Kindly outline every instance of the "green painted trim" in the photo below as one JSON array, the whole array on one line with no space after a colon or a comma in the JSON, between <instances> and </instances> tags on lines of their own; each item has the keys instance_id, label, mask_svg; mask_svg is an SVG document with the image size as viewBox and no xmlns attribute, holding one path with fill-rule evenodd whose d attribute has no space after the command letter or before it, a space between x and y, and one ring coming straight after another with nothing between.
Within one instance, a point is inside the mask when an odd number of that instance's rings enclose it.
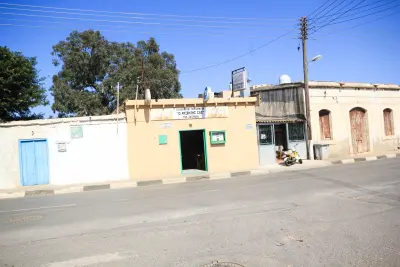
<instances>
[{"instance_id":1,"label":"green painted trim","mask_svg":"<svg viewBox=\"0 0 400 267\"><path fill-rule=\"evenodd\" d=\"M182 175L183 172L182 160L182 156L181 141L181 131L178 131L179 143L179 148L180 154L179 152L180 156L180 171Z\"/></svg>"},{"instance_id":2,"label":"green painted trim","mask_svg":"<svg viewBox=\"0 0 400 267\"><path fill-rule=\"evenodd\" d=\"M207 137L205 129L201 130L203 131L203 135L204 149L204 155L205 159L204 157L205 165L205 171L209 172L208 171L208 160L207 145Z\"/></svg>"},{"instance_id":3,"label":"green painted trim","mask_svg":"<svg viewBox=\"0 0 400 267\"><path fill-rule=\"evenodd\" d=\"M180 134L181 132L190 131L202 131L203 133L203 141L204 149L205 167L205 171L208 172L208 160L207 145L206 134L206 130L204 129L190 129L188 130L179 130L178 132L179 138L179 142L180 160L180 168L181 174L183 173L182 158L181 140L181 136Z\"/></svg>"},{"instance_id":4,"label":"green painted trim","mask_svg":"<svg viewBox=\"0 0 400 267\"><path fill-rule=\"evenodd\" d=\"M210 139L210 144L214 145L217 144L225 144L227 140L226 139L226 131L224 130L220 130L222 131L209 131ZM224 133L224 141L217 141L213 142L211 137L213 133L219 133L222 132Z\"/></svg>"}]
</instances>

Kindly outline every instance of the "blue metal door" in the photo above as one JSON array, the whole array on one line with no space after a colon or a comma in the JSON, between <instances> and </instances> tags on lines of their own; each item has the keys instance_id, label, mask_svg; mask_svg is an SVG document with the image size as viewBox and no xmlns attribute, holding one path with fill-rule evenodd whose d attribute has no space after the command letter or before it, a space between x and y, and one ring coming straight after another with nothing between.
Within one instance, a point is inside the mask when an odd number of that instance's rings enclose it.
<instances>
[{"instance_id":1,"label":"blue metal door","mask_svg":"<svg viewBox=\"0 0 400 267\"><path fill-rule=\"evenodd\" d=\"M259 158L259 165L263 166L268 165L275 164L276 162L276 158L274 134L274 126L272 125L260 124L258 126L258 136Z\"/></svg>"},{"instance_id":2,"label":"blue metal door","mask_svg":"<svg viewBox=\"0 0 400 267\"><path fill-rule=\"evenodd\" d=\"M24 186L47 184L49 183L49 174L48 157L47 140L27 140L25 141L20 141L19 147L20 153L21 184Z\"/></svg>"}]
</instances>

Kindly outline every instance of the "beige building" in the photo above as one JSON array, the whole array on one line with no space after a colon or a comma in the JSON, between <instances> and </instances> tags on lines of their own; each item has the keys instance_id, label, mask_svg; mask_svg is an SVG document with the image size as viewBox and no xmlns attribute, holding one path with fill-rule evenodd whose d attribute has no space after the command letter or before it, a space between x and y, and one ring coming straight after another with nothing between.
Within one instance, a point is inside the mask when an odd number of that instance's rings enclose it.
<instances>
[{"instance_id":1,"label":"beige building","mask_svg":"<svg viewBox=\"0 0 400 267\"><path fill-rule=\"evenodd\" d=\"M360 154L370 152L386 152L396 150L399 146L400 124L400 86L396 85L340 82L318 82L310 81L309 85L310 91L310 103L312 134L312 143L329 144L330 157L339 157L351 154ZM264 85L251 87L252 95L259 97L259 104L256 108L257 120L258 124L270 125L272 134L274 136L274 126L278 121L288 123L305 123L305 101L302 81L296 83L286 83L278 85ZM266 156L260 154L261 158Z\"/></svg>"},{"instance_id":2,"label":"beige building","mask_svg":"<svg viewBox=\"0 0 400 267\"><path fill-rule=\"evenodd\" d=\"M208 173L215 173L246 170L258 167L257 138L255 115L255 106L256 98L213 98L206 102L201 99L170 99L153 101L147 105L144 100L130 100L125 103L125 107L127 119L129 173L132 180L148 180L172 177L178 177L183 174Z\"/></svg>"}]
</instances>

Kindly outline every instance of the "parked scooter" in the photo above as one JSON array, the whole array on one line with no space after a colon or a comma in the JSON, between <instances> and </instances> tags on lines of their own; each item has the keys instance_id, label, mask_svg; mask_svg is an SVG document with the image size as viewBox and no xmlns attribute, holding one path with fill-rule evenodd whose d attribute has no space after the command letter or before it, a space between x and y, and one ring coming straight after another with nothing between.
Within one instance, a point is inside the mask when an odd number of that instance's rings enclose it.
<instances>
[{"instance_id":1,"label":"parked scooter","mask_svg":"<svg viewBox=\"0 0 400 267\"><path fill-rule=\"evenodd\" d=\"M303 161L300 157L299 153L297 152L296 147L299 144L297 143L293 148L288 150L289 151L285 151L283 157L283 161L286 166L290 166L296 164L294 163L298 163L302 164L303 162Z\"/></svg>"}]
</instances>

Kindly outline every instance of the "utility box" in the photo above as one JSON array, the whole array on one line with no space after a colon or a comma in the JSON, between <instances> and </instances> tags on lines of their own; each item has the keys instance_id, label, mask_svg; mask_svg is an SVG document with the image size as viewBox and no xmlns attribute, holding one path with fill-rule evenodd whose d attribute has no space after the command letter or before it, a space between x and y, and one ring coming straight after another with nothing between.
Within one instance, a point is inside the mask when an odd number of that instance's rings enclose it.
<instances>
[{"instance_id":1,"label":"utility box","mask_svg":"<svg viewBox=\"0 0 400 267\"><path fill-rule=\"evenodd\" d=\"M327 160L325 159L329 158L329 144L314 144L314 154L316 159L321 160Z\"/></svg>"}]
</instances>

